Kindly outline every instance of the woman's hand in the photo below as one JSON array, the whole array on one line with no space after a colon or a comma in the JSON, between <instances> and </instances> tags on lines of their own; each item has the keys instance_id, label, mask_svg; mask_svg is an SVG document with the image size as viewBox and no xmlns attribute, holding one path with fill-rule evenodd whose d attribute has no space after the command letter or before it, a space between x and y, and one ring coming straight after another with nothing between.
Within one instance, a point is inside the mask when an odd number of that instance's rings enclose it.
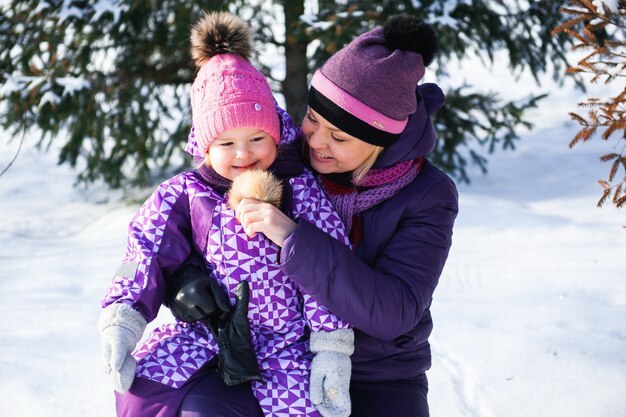
<instances>
[{"instance_id":1,"label":"woman's hand","mask_svg":"<svg viewBox=\"0 0 626 417\"><path fill-rule=\"evenodd\" d=\"M285 240L296 228L296 223L276 207L268 203L253 199L247 198L243 198L236 209L236 217L242 225L246 234L250 237L254 237L258 233L262 233L279 246L282 247Z\"/></svg>"}]
</instances>

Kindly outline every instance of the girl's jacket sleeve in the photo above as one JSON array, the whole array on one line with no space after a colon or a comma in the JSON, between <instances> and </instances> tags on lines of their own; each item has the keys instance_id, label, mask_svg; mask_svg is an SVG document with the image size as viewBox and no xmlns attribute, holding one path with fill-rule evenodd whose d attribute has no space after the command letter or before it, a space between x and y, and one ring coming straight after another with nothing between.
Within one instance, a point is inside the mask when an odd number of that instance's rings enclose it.
<instances>
[{"instance_id":1,"label":"girl's jacket sleeve","mask_svg":"<svg viewBox=\"0 0 626 417\"><path fill-rule=\"evenodd\" d=\"M285 242L280 255L281 269L305 291L313 296L337 315L359 330L382 340L391 340L415 328L424 312L428 309L451 245L452 228L457 212L457 194L453 183L447 178L426 189L406 189L369 212L377 218L366 218L368 212L363 213L363 239L359 249L370 253L356 253L348 246L306 222L299 221L296 229Z\"/></svg>"},{"instance_id":2,"label":"girl's jacket sleeve","mask_svg":"<svg viewBox=\"0 0 626 417\"><path fill-rule=\"evenodd\" d=\"M121 302L128 304L137 310L149 322L155 318L164 297L165 289L165 279L179 268L189 257L193 248L191 232L189 203L184 178L185 174L181 174L161 184L147 200L132 219L129 226L126 253L125 257L117 271L102 302L102 307Z\"/></svg>"},{"instance_id":3,"label":"girl's jacket sleeve","mask_svg":"<svg viewBox=\"0 0 626 417\"><path fill-rule=\"evenodd\" d=\"M292 180L293 199L292 212L293 217L306 223L326 236L334 236L330 239L336 239L340 245L350 245L342 221L316 182L310 172L306 171L304 175ZM314 332L325 331L329 332L337 329L350 328L349 324L331 312L312 295L303 291L303 312L310 329Z\"/></svg>"}]
</instances>

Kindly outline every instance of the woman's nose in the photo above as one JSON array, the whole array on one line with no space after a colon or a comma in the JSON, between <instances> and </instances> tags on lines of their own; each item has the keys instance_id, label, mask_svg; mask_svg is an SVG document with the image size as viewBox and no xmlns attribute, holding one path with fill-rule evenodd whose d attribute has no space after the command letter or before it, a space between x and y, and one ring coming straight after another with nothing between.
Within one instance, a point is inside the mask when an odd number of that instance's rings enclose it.
<instances>
[{"instance_id":1,"label":"woman's nose","mask_svg":"<svg viewBox=\"0 0 626 417\"><path fill-rule=\"evenodd\" d=\"M319 129L316 129L310 133L308 142L310 147L318 148L318 149L323 147L325 142L324 136L323 135L321 131L321 129L317 128Z\"/></svg>"}]
</instances>

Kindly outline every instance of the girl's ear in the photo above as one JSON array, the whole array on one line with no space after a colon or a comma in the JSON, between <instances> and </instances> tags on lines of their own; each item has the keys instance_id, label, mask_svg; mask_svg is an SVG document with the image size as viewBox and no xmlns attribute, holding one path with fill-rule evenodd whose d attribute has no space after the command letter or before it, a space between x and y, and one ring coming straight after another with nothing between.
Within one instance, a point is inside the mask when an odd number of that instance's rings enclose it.
<instances>
[{"instance_id":1,"label":"girl's ear","mask_svg":"<svg viewBox=\"0 0 626 417\"><path fill-rule=\"evenodd\" d=\"M212 166L210 164L209 154L209 150L207 150L203 159L198 163L198 167L203 166L208 167Z\"/></svg>"}]
</instances>

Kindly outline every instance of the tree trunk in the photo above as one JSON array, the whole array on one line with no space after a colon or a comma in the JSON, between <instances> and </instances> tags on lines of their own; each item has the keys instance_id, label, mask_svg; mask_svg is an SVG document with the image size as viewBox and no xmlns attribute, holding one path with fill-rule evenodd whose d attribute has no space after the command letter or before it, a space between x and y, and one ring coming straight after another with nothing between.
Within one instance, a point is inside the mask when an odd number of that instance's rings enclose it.
<instances>
[{"instance_id":1,"label":"tree trunk","mask_svg":"<svg viewBox=\"0 0 626 417\"><path fill-rule=\"evenodd\" d=\"M284 0L283 5L285 16L285 46L286 74L285 78L282 82L282 92L285 98L287 110L297 125L301 122L306 111L306 97L308 89L307 80L308 69L306 52L307 50L308 40L299 19L304 12L304 0Z\"/></svg>"}]
</instances>

